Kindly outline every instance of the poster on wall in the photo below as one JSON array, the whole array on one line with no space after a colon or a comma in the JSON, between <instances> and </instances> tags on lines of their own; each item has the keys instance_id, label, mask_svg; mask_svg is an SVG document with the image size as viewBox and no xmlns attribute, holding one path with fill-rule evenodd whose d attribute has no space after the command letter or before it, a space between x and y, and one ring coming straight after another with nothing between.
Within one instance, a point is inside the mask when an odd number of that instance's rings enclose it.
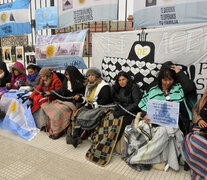
<instances>
[{"instance_id":1,"label":"poster on wall","mask_svg":"<svg viewBox=\"0 0 207 180\"><path fill-rule=\"evenodd\" d=\"M24 50L23 46L19 46L21 47L16 47L16 61L21 62L23 65L24 63Z\"/></svg>"},{"instance_id":2,"label":"poster on wall","mask_svg":"<svg viewBox=\"0 0 207 180\"><path fill-rule=\"evenodd\" d=\"M3 47L3 55L4 61L10 63L8 62L12 62L11 48L12 47Z\"/></svg>"},{"instance_id":3,"label":"poster on wall","mask_svg":"<svg viewBox=\"0 0 207 180\"><path fill-rule=\"evenodd\" d=\"M101 21L116 20L117 18L117 0L59 0L58 3L58 28L62 28L70 26L75 24L79 24L94 21Z\"/></svg>"},{"instance_id":4,"label":"poster on wall","mask_svg":"<svg viewBox=\"0 0 207 180\"><path fill-rule=\"evenodd\" d=\"M36 47L36 56L37 64L41 67L52 67L56 70L65 70L68 65L76 66L79 69L85 69L87 68L85 64L82 56L83 54L83 48L86 35L87 31L87 29L85 30L79 31L61 34L54 35L50 36L46 36L38 35L36 41L37 42Z\"/></svg>"},{"instance_id":5,"label":"poster on wall","mask_svg":"<svg viewBox=\"0 0 207 180\"><path fill-rule=\"evenodd\" d=\"M35 52L28 52L26 53L25 54L25 64L26 68L29 64L36 64Z\"/></svg>"},{"instance_id":6,"label":"poster on wall","mask_svg":"<svg viewBox=\"0 0 207 180\"><path fill-rule=\"evenodd\" d=\"M115 77L120 70L130 72L131 76L133 76L142 90L146 90L149 84L154 81L160 68L165 61L171 61L182 69L183 69L196 84L198 94L202 94L207 87L207 82L206 78L207 70L207 24L196 24L192 25L183 25L164 28L150 29L140 30L128 32L116 32L94 33L92 38L93 58L93 65L101 69L102 69L103 75L106 81L113 82Z\"/></svg>"},{"instance_id":7,"label":"poster on wall","mask_svg":"<svg viewBox=\"0 0 207 180\"><path fill-rule=\"evenodd\" d=\"M206 22L207 16L206 8L203 7L207 7L207 0L135 0L134 3L134 14L133 12L134 20L134 27L135 29L139 27L148 27L169 26L181 24L187 24L202 23Z\"/></svg>"}]
</instances>

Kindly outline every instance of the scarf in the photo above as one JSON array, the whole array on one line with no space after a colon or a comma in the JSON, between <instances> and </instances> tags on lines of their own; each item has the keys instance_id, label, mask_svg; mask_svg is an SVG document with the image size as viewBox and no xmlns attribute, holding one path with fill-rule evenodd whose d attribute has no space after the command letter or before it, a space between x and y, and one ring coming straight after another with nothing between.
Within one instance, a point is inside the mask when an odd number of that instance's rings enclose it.
<instances>
[{"instance_id":1,"label":"scarf","mask_svg":"<svg viewBox=\"0 0 207 180\"><path fill-rule=\"evenodd\" d=\"M35 80L39 73L39 71L37 71L34 76L31 76L30 74L26 77L32 82Z\"/></svg>"},{"instance_id":2,"label":"scarf","mask_svg":"<svg viewBox=\"0 0 207 180\"><path fill-rule=\"evenodd\" d=\"M4 72L0 74L0 79L1 79L5 76L5 72Z\"/></svg>"},{"instance_id":3,"label":"scarf","mask_svg":"<svg viewBox=\"0 0 207 180\"><path fill-rule=\"evenodd\" d=\"M71 92L73 92L72 85L71 86L71 81L68 80L67 83L68 88L67 89Z\"/></svg>"},{"instance_id":4,"label":"scarf","mask_svg":"<svg viewBox=\"0 0 207 180\"><path fill-rule=\"evenodd\" d=\"M87 91L86 93L86 97L89 97L93 89L94 88L98 85L97 82L96 80L94 83L90 83L89 81L86 87Z\"/></svg>"}]
</instances>

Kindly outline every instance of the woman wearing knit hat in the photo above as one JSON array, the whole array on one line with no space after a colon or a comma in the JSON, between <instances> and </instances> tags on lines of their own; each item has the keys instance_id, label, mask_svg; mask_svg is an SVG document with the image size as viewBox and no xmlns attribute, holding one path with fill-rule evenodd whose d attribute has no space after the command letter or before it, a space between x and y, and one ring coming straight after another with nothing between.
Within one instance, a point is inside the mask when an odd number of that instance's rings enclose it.
<instances>
[{"instance_id":1,"label":"woman wearing knit hat","mask_svg":"<svg viewBox=\"0 0 207 180\"><path fill-rule=\"evenodd\" d=\"M51 102L46 102L41 105L40 112L41 116L38 120L38 126L40 129L44 126L46 125L48 130L49 136L52 139L57 139L63 135L66 129L70 123L70 121L72 114L76 111L79 104L81 104L76 101L75 102L74 96L81 94L84 94L85 88L83 84L85 80L85 78L75 66L68 66L65 71L66 77L63 82L63 84L60 89L56 90L48 91L46 93L47 96L52 96L57 95L58 99L54 100Z\"/></svg>"},{"instance_id":2,"label":"woman wearing knit hat","mask_svg":"<svg viewBox=\"0 0 207 180\"><path fill-rule=\"evenodd\" d=\"M84 111L84 113L91 112L90 109L96 109L100 106L98 105L106 105L111 103L112 101L111 94L111 90L109 84L108 84L102 79L100 70L95 67L91 67L93 68L89 68L86 73L87 79L86 84L85 82L86 87L85 94L84 96L75 96L75 99L80 101L83 104L85 104L85 108L82 108L81 111L79 109L78 112ZM81 124L80 120L78 121L76 121L76 126L75 124L74 132L72 136L67 137L67 143L69 144L73 144L74 147L77 147L78 144L81 143L81 134L82 130L81 128ZM79 115L78 113L76 117L74 117L75 120L79 119Z\"/></svg>"},{"instance_id":3,"label":"woman wearing knit hat","mask_svg":"<svg viewBox=\"0 0 207 180\"><path fill-rule=\"evenodd\" d=\"M11 79L11 81L10 82L6 84L6 87L10 89L19 89L22 84L26 82L26 78L27 78L25 69L23 65L21 64L23 63L18 62L14 62L16 63L12 66L11 67L12 74Z\"/></svg>"},{"instance_id":4,"label":"woman wearing knit hat","mask_svg":"<svg viewBox=\"0 0 207 180\"><path fill-rule=\"evenodd\" d=\"M44 97L45 92L48 91L59 89L62 85L62 83L58 77L57 77L56 73L53 72L53 68L49 67L45 67L41 69L39 73L40 77L40 82L36 89L33 91L29 98L28 106L29 104L33 104L32 109L31 107L32 113L33 113L37 111L39 109L40 105L49 100L52 100L56 98L55 96L48 97ZM37 118L36 120L37 126L38 124L37 120L38 120Z\"/></svg>"}]
</instances>

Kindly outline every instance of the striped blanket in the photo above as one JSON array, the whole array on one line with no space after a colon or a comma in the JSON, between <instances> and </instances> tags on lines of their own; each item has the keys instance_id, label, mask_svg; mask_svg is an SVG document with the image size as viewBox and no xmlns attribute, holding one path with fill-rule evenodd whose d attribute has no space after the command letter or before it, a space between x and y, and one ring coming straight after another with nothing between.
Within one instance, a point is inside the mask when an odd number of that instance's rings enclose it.
<instances>
[{"instance_id":1,"label":"striped blanket","mask_svg":"<svg viewBox=\"0 0 207 180\"><path fill-rule=\"evenodd\" d=\"M197 180L197 179L202 180L200 179L205 180L207 179L207 139L200 135L199 136L199 131L196 130L196 128L194 128L195 131L191 133L188 134L183 141L182 146L182 154L185 160L188 164L192 170L192 179Z\"/></svg>"},{"instance_id":2,"label":"striped blanket","mask_svg":"<svg viewBox=\"0 0 207 180\"><path fill-rule=\"evenodd\" d=\"M56 135L60 133L64 130L66 129L70 122L70 119L73 114L77 109L75 105L73 103L64 101L56 100L55 100L50 103L48 102L44 102L40 107L38 111L37 111L33 114L34 116L37 127L41 129L42 127L46 126L49 133L49 135Z\"/></svg>"}]
</instances>

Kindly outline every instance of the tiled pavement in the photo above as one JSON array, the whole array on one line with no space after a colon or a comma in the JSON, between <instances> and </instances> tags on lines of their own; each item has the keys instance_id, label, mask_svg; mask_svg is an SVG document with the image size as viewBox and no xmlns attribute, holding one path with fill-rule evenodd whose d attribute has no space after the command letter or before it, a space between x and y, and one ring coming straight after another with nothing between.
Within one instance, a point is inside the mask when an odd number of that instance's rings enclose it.
<instances>
[{"instance_id":1,"label":"tiled pavement","mask_svg":"<svg viewBox=\"0 0 207 180\"><path fill-rule=\"evenodd\" d=\"M152 169L149 171L143 171L139 172L132 169L124 162L121 159L119 155L114 155L110 163L105 167L101 167L94 164L85 159L85 153L89 147L90 143L89 141L85 141L75 149L71 145L67 145L65 141L65 136L57 140L53 140L49 139L47 134L41 131L30 143L7 131L0 129L0 180L80 180L97 180L123 180L129 179L146 180L190 180L190 172L184 171L182 165L179 172L171 170L166 171L168 172Z\"/></svg>"}]
</instances>

